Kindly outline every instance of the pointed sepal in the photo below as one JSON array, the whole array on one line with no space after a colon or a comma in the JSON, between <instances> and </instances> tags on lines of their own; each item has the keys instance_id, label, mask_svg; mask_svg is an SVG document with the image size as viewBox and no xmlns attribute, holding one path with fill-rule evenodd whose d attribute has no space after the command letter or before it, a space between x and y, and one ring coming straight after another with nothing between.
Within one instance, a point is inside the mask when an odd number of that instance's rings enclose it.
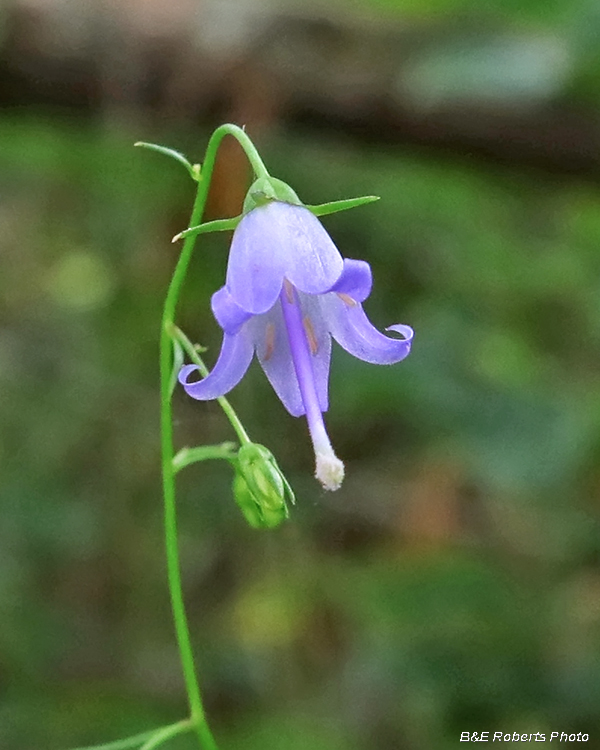
<instances>
[{"instance_id":1,"label":"pointed sepal","mask_svg":"<svg viewBox=\"0 0 600 750\"><path fill-rule=\"evenodd\" d=\"M173 363L171 376L169 384L169 390L171 397L178 382L178 375L184 362L184 351L182 346L178 340L172 337L173 355Z\"/></svg>"},{"instance_id":2,"label":"pointed sepal","mask_svg":"<svg viewBox=\"0 0 600 750\"><path fill-rule=\"evenodd\" d=\"M379 200L380 196L363 196L361 197L330 202L318 205L306 205L306 208L312 212L316 216L322 216L354 208Z\"/></svg>"},{"instance_id":3,"label":"pointed sepal","mask_svg":"<svg viewBox=\"0 0 600 750\"><path fill-rule=\"evenodd\" d=\"M206 233L233 230L237 227L242 218L242 215L228 219L222 219L204 223L187 229L174 236L172 240L173 243L190 236L195 236Z\"/></svg>"}]
</instances>

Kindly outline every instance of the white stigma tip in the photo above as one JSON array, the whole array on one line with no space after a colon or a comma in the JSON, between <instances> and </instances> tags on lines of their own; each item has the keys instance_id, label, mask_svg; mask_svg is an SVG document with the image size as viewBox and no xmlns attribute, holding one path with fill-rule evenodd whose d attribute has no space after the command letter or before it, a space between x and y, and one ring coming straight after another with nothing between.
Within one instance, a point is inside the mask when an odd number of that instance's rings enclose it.
<instances>
[{"instance_id":1,"label":"white stigma tip","mask_svg":"<svg viewBox=\"0 0 600 750\"><path fill-rule=\"evenodd\" d=\"M315 476L325 489L331 491L339 490L344 478L344 463L332 453L316 454L316 469Z\"/></svg>"}]
</instances>

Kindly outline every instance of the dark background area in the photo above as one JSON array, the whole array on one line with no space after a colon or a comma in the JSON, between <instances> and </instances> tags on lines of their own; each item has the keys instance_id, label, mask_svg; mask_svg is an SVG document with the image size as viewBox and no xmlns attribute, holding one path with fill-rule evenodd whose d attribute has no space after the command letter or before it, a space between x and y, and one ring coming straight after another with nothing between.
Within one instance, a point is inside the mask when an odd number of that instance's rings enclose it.
<instances>
[{"instance_id":1,"label":"dark background area","mask_svg":"<svg viewBox=\"0 0 600 750\"><path fill-rule=\"evenodd\" d=\"M374 367L334 351L327 423L338 455L346 461L347 480L338 494L324 494L312 477L313 461L305 421L288 416L256 364L230 397L253 438L273 449L299 498L290 521L273 532L249 530L233 502L227 465L198 464L181 474L179 504L183 577L206 707L222 750L422 750L456 748L462 731L589 732L588 747L600 747L600 368L600 11L596 2L565 0L340 0L333 2L146 0L5 0L0 10L0 743L3 750L58 750L115 739L185 717L186 701L170 615L163 550L159 460L157 343L162 302L178 250L169 239L187 226L194 186L178 164L131 146L137 140L160 142L200 160L211 129L226 120L245 125L273 174L289 182L307 203L378 193L379 203L323 219L343 255L370 262L375 289L365 308L376 326L409 323L417 332L411 357L396 367ZM200 239L180 307L179 324L216 359L221 336L209 310L209 295L223 283L229 237ZM234 437L217 405L193 402L179 392L175 399L177 444L215 443ZM208 218L237 215L250 177L244 157L233 140L221 150ZM172 748L192 748L191 738L178 738Z\"/></svg>"}]
</instances>

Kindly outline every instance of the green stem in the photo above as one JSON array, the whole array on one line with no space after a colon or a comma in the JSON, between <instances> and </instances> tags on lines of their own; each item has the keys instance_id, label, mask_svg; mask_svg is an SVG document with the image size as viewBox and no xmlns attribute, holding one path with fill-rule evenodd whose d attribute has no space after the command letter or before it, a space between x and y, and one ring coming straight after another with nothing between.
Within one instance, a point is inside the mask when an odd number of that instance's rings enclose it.
<instances>
[{"instance_id":1,"label":"green stem","mask_svg":"<svg viewBox=\"0 0 600 750\"><path fill-rule=\"evenodd\" d=\"M203 377L208 377L209 371L199 353L197 348L177 326L173 326L172 333L173 337L180 343L192 361L197 365L200 372ZM221 396L217 400L229 420L239 439L242 444L251 442L247 433L235 411L229 402L225 397Z\"/></svg>"},{"instance_id":2,"label":"green stem","mask_svg":"<svg viewBox=\"0 0 600 750\"><path fill-rule=\"evenodd\" d=\"M176 724L148 731L126 738L107 743L81 748L77 748L74 750L127 750L130 748L140 747L145 742L152 739L159 733L178 725Z\"/></svg>"},{"instance_id":3,"label":"green stem","mask_svg":"<svg viewBox=\"0 0 600 750\"><path fill-rule=\"evenodd\" d=\"M196 673L189 629L186 616L183 596L179 558L176 511L173 427L171 395L171 380L173 360L171 337L177 303L190 262L196 238L191 236L185 239L181 254L175 268L164 303L160 337L161 451L163 485L165 536L168 580L175 630L190 709L192 722L196 730L200 746L204 750L217 750L217 746L207 723ZM267 176L268 172L254 146L243 130L234 125L225 124L214 131L208 143L189 226L201 224L219 144L224 137L229 134L236 138L243 148L257 175Z\"/></svg>"},{"instance_id":4,"label":"green stem","mask_svg":"<svg viewBox=\"0 0 600 750\"><path fill-rule=\"evenodd\" d=\"M200 446L192 448L186 447L182 448L175 456L173 460L173 466L176 473L193 463L201 461L214 459L223 460L227 460L234 463L237 459L236 444L229 442L225 442L219 445Z\"/></svg>"},{"instance_id":5,"label":"green stem","mask_svg":"<svg viewBox=\"0 0 600 750\"><path fill-rule=\"evenodd\" d=\"M189 720L185 720L169 726L157 732L143 744L140 750L153 750L168 740L177 735L189 731L192 727L192 722Z\"/></svg>"},{"instance_id":6,"label":"green stem","mask_svg":"<svg viewBox=\"0 0 600 750\"><path fill-rule=\"evenodd\" d=\"M243 129L233 124L224 124L215 130L207 147L207 156L213 140L215 141L215 151L224 136L228 134L236 138L243 149L252 167L256 177L270 177L269 173L256 148ZM203 178L205 173L205 166L202 172Z\"/></svg>"}]
</instances>

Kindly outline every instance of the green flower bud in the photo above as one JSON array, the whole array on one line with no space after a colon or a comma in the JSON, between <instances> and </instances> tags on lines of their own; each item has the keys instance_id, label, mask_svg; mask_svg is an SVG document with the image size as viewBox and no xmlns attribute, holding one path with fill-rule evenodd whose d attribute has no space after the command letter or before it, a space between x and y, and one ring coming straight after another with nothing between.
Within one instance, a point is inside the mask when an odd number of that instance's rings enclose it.
<instances>
[{"instance_id":1,"label":"green flower bud","mask_svg":"<svg viewBox=\"0 0 600 750\"><path fill-rule=\"evenodd\" d=\"M250 526L254 528L274 528L289 516L286 502L286 494L293 504L295 499L290 486L280 470L274 457L268 449L258 444L248 443L241 446L238 452L236 464L236 473L233 484L234 497Z\"/></svg>"},{"instance_id":2,"label":"green flower bud","mask_svg":"<svg viewBox=\"0 0 600 750\"><path fill-rule=\"evenodd\" d=\"M236 473L233 480L233 492L236 503L241 510L249 525L253 528L263 528L263 523L262 515L258 505L249 489L244 477L240 474Z\"/></svg>"},{"instance_id":3,"label":"green flower bud","mask_svg":"<svg viewBox=\"0 0 600 750\"><path fill-rule=\"evenodd\" d=\"M233 481L233 491L235 499L249 525L253 528L273 528L279 525L287 516L287 508L284 504L272 510L266 506L262 506L257 503L244 478L241 474L236 474Z\"/></svg>"}]
</instances>

